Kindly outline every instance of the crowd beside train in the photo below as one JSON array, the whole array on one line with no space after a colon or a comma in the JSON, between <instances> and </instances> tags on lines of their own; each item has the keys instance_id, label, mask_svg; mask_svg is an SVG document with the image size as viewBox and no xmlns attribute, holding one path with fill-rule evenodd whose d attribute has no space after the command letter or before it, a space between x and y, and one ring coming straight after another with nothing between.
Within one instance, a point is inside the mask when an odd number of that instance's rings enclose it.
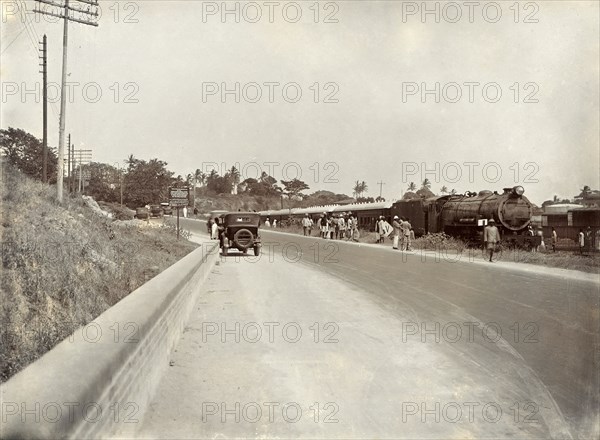
<instances>
[{"instance_id":1,"label":"crowd beside train","mask_svg":"<svg viewBox=\"0 0 600 440\"><path fill-rule=\"evenodd\" d=\"M351 213L329 214L325 213L317 217L316 222L308 213L299 221L302 227L304 236L313 236L313 230L316 230L318 236L324 239L353 241L358 243L360 236L359 221L357 216ZM412 242L415 238L415 234L408 218L404 217L394 216L391 225L384 216L379 216L375 222L374 230L376 243L385 243L386 238L390 239L392 244L393 249L412 251ZM264 223L264 227L269 228L277 228L277 219L271 220L268 216Z\"/></svg>"}]
</instances>

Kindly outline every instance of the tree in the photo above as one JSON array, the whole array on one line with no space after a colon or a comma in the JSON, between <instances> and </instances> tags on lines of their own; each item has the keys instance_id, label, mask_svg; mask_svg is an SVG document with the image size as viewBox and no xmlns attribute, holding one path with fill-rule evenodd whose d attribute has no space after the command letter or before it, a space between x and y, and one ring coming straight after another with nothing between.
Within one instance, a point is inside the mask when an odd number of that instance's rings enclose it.
<instances>
[{"instance_id":1,"label":"tree","mask_svg":"<svg viewBox=\"0 0 600 440\"><path fill-rule=\"evenodd\" d=\"M422 188L430 189L431 185L431 183L429 179L425 178L422 184L421 188L424 189Z\"/></svg>"},{"instance_id":2,"label":"tree","mask_svg":"<svg viewBox=\"0 0 600 440\"><path fill-rule=\"evenodd\" d=\"M362 181L360 185L360 192L361 196L366 192L368 192L368 187L365 181Z\"/></svg>"},{"instance_id":3,"label":"tree","mask_svg":"<svg viewBox=\"0 0 600 440\"><path fill-rule=\"evenodd\" d=\"M124 180L124 200L127 205L131 207L137 207L153 203L157 203L164 201L168 198L168 187L178 181L173 178L173 173L166 168L167 163L157 159L153 159L146 161L134 158L132 154L127 160L128 168ZM179 184L183 184L183 179L180 180Z\"/></svg>"},{"instance_id":4,"label":"tree","mask_svg":"<svg viewBox=\"0 0 600 440\"><path fill-rule=\"evenodd\" d=\"M93 197L95 200L109 202L120 202L120 171L116 168L108 164L102 163L92 162L85 167L90 173L90 179L89 184L85 189L85 193Z\"/></svg>"},{"instance_id":5,"label":"tree","mask_svg":"<svg viewBox=\"0 0 600 440\"><path fill-rule=\"evenodd\" d=\"M289 181L281 180L281 182L284 187L283 194L287 195L290 202L294 198L305 197L301 192L310 188L304 181L302 181L295 178Z\"/></svg>"},{"instance_id":6,"label":"tree","mask_svg":"<svg viewBox=\"0 0 600 440\"><path fill-rule=\"evenodd\" d=\"M584 186L580 191L580 196L582 196L586 194L591 192L591 190L590 186L586 185L584 185Z\"/></svg>"},{"instance_id":7,"label":"tree","mask_svg":"<svg viewBox=\"0 0 600 440\"><path fill-rule=\"evenodd\" d=\"M225 177L227 178L231 186L231 194L237 194L237 186L240 182L240 174L236 167L232 165L232 167L228 172Z\"/></svg>"},{"instance_id":8,"label":"tree","mask_svg":"<svg viewBox=\"0 0 600 440\"><path fill-rule=\"evenodd\" d=\"M36 179L42 180L43 168L43 142L24 130L10 127L6 130L0 129L0 149L6 157L9 162L22 172L27 175ZM47 175L50 183L56 183L58 160L53 148L48 148L47 155Z\"/></svg>"},{"instance_id":9,"label":"tree","mask_svg":"<svg viewBox=\"0 0 600 440\"><path fill-rule=\"evenodd\" d=\"M375 199L372 197L359 197L356 201L359 203L371 203L375 202Z\"/></svg>"},{"instance_id":10,"label":"tree","mask_svg":"<svg viewBox=\"0 0 600 440\"><path fill-rule=\"evenodd\" d=\"M440 193L443 194L447 194L448 192L448 188L446 186L442 186L441 190L440 188Z\"/></svg>"},{"instance_id":11,"label":"tree","mask_svg":"<svg viewBox=\"0 0 600 440\"><path fill-rule=\"evenodd\" d=\"M353 188L353 193L356 199L361 198L363 194L368 191L368 187L365 181L360 182L357 180Z\"/></svg>"},{"instance_id":12,"label":"tree","mask_svg":"<svg viewBox=\"0 0 600 440\"><path fill-rule=\"evenodd\" d=\"M355 198L359 198L358 197L360 194L361 186L361 182L357 180L354 185L353 190L353 194Z\"/></svg>"},{"instance_id":13,"label":"tree","mask_svg":"<svg viewBox=\"0 0 600 440\"><path fill-rule=\"evenodd\" d=\"M380 196L379 196L375 198L375 201L378 202L384 202L386 201L385 198L384 198Z\"/></svg>"},{"instance_id":14,"label":"tree","mask_svg":"<svg viewBox=\"0 0 600 440\"><path fill-rule=\"evenodd\" d=\"M415 183L414 182L410 182L408 186L407 190L411 192L415 192L417 189L417 187Z\"/></svg>"},{"instance_id":15,"label":"tree","mask_svg":"<svg viewBox=\"0 0 600 440\"><path fill-rule=\"evenodd\" d=\"M231 192L231 188L229 180L226 176L220 176L213 168L207 178L207 190L215 194L228 194Z\"/></svg>"}]
</instances>

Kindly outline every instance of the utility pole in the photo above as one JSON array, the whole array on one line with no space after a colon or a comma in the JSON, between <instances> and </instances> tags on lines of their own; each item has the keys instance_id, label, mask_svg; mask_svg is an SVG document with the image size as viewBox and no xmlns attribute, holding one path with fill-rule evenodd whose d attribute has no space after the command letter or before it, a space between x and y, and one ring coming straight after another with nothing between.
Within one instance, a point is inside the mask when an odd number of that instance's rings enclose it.
<instances>
[{"instance_id":1,"label":"utility pole","mask_svg":"<svg viewBox=\"0 0 600 440\"><path fill-rule=\"evenodd\" d=\"M41 72L43 75L43 159L42 182L46 183L48 182L47 173L47 103L47 38L45 34L44 34L42 42L41 41L42 47L40 50L43 56L39 57L43 62L39 66L43 68Z\"/></svg>"},{"instance_id":2,"label":"utility pole","mask_svg":"<svg viewBox=\"0 0 600 440\"><path fill-rule=\"evenodd\" d=\"M85 180L83 174L83 166L89 164L92 159L92 149L80 149L78 150L73 150L73 161L75 164L75 152L78 156L77 165L73 164L73 168L77 167L79 168L78 173L79 174L78 179L78 186L77 191L82 193L85 185Z\"/></svg>"},{"instance_id":3,"label":"utility pole","mask_svg":"<svg viewBox=\"0 0 600 440\"><path fill-rule=\"evenodd\" d=\"M71 158L71 167L70 171L69 188L69 192L73 192L73 176L75 168L75 167L74 144L70 144L69 147L69 155Z\"/></svg>"},{"instance_id":4,"label":"utility pole","mask_svg":"<svg viewBox=\"0 0 600 440\"><path fill-rule=\"evenodd\" d=\"M70 186L71 178L71 153L70 155L71 147L71 135L69 132L68 139L68 157L67 164L68 162L67 176L68 188L68 192L71 193L71 184Z\"/></svg>"},{"instance_id":5,"label":"utility pole","mask_svg":"<svg viewBox=\"0 0 600 440\"><path fill-rule=\"evenodd\" d=\"M58 164L57 177L57 197L60 204L63 199L64 157L64 137L66 117L66 95L65 90L67 71L68 37L68 22L72 21L87 25L98 26L97 22L90 21L88 16L97 17L98 15L97 11L86 10L69 5L69 0L64 0L64 4L57 3L51 0L35 0L41 4L47 4L59 8L63 8L62 14L58 14L38 9L34 11L43 14L58 17L64 19L63 28L63 50L62 67L61 98L59 132ZM98 7L97 0L73 0L73 1L86 4L94 7ZM81 14L88 19L77 18L70 15L70 11Z\"/></svg>"},{"instance_id":6,"label":"utility pole","mask_svg":"<svg viewBox=\"0 0 600 440\"><path fill-rule=\"evenodd\" d=\"M379 196L381 199L382 195L382 186L386 184L385 183L381 181L376 183L380 186L380 192Z\"/></svg>"}]
</instances>

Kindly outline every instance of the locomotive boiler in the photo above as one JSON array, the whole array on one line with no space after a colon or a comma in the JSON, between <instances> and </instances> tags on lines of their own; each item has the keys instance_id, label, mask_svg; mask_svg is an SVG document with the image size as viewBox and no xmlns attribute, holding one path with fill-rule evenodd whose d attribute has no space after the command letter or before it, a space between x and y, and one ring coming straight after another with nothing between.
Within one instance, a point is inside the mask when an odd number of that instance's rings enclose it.
<instances>
[{"instance_id":1,"label":"locomotive boiler","mask_svg":"<svg viewBox=\"0 0 600 440\"><path fill-rule=\"evenodd\" d=\"M505 188L502 194L485 190L478 193L468 192L462 195L450 195L425 199L404 200L394 203L391 210L392 215L408 217L417 235L443 232L449 235L471 239L477 239L481 234L484 226L488 220L493 218L501 230L503 236L510 235L518 235L524 232L530 223L533 212L533 204L523 195L524 189L520 185L513 188Z\"/></svg>"},{"instance_id":2,"label":"locomotive boiler","mask_svg":"<svg viewBox=\"0 0 600 440\"><path fill-rule=\"evenodd\" d=\"M513 188L505 188L502 194L489 191L481 191L477 193L468 193L459 197L453 196L444 203L440 219L443 226L443 230L451 235L471 235L471 230L476 229L480 230L486 222L482 220L494 219L504 234L520 233L524 231L530 223L533 212L533 204L523 195L524 191L523 186L517 186Z\"/></svg>"}]
</instances>

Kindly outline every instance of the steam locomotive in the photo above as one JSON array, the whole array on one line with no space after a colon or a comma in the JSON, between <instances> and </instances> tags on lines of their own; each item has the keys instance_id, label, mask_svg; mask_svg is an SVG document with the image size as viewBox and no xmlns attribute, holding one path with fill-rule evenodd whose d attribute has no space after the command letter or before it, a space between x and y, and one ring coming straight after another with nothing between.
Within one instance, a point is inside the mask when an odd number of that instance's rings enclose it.
<instances>
[{"instance_id":1,"label":"steam locomotive","mask_svg":"<svg viewBox=\"0 0 600 440\"><path fill-rule=\"evenodd\" d=\"M390 223L395 215L408 218L417 237L426 233L443 233L468 240L480 240L483 228L489 219L494 219L503 236L511 241L522 243L533 213L533 205L524 195L524 189L521 185L510 188L504 188L503 193L484 190L477 193L469 191L460 195L449 195L426 198L418 198L393 202L360 203L345 205L334 205L266 211L260 212L262 221L269 217L271 221L276 218L279 222L296 221L307 214L315 221L323 214L330 216L353 213L358 219L359 228L374 231L376 220L383 215Z\"/></svg>"}]
</instances>

